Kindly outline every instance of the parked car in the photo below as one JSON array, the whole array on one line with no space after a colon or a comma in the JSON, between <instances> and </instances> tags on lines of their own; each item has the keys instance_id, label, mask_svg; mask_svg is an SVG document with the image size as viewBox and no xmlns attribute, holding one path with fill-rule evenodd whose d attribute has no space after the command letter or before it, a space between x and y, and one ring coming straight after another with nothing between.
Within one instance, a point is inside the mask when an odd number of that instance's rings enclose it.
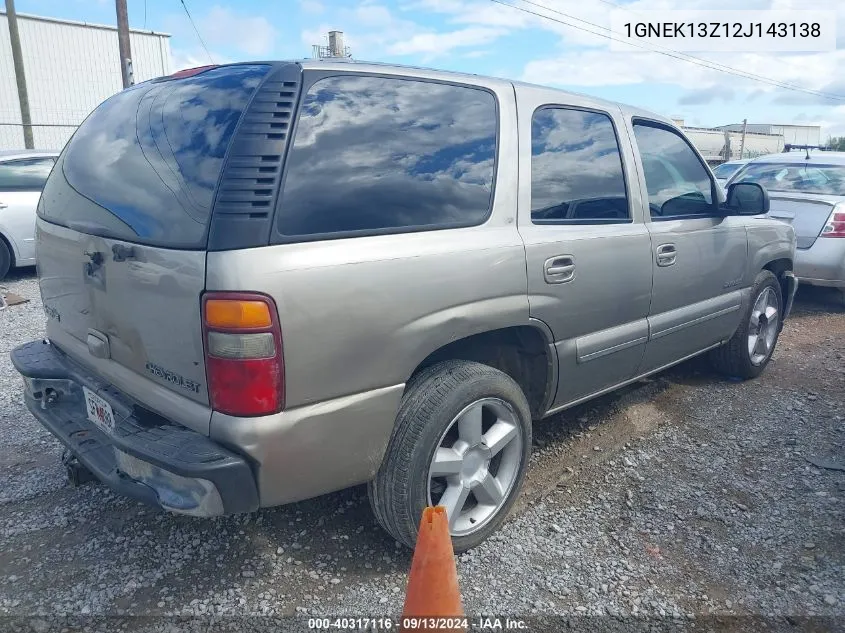
<instances>
[{"instance_id":1,"label":"parked car","mask_svg":"<svg viewBox=\"0 0 845 633\"><path fill-rule=\"evenodd\" d=\"M731 176L737 172L742 167L749 162L750 159L743 159L741 160L734 160L725 162L713 168L713 173L716 180L720 186L724 187Z\"/></svg>"},{"instance_id":2,"label":"parked car","mask_svg":"<svg viewBox=\"0 0 845 633\"><path fill-rule=\"evenodd\" d=\"M790 152L755 158L731 178L730 183L756 182L763 185L770 192L771 206L768 216L794 225L797 237L797 248L793 271L804 284L837 288L839 300L845 305L845 219L845 152Z\"/></svg>"},{"instance_id":3,"label":"parked car","mask_svg":"<svg viewBox=\"0 0 845 633\"><path fill-rule=\"evenodd\" d=\"M12 363L24 377L26 402L33 415L65 444L70 474L91 473L119 492L175 512L204 516L254 511L367 482L375 517L395 539L411 547L424 505L446 506L455 546L461 552L486 539L506 516L521 487L531 448L532 422L704 352L732 377L752 378L764 371L794 297L794 230L780 221L751 218L768 210L765 190L756 184L735 185L725 201L705 162L671 120L640 110L549 88L472 75L351 62L237 63L144 82L110 97L85 120L63 151L41 197L38 224L39 281L47 319L47 338L13 350Z\"/></svg>"},{"instance_id":4,"label":"parked car","mask_svg":"<svg viewBox=\"0 0 845 633\"><path fill-rule=\"evenodd\" d=\"M12 268L35 265L35 235L36 207L45 182L55 162L58 152L22 150L18 151L0 151L0 279L4 278Z\"/></svg>"}]
</instances>

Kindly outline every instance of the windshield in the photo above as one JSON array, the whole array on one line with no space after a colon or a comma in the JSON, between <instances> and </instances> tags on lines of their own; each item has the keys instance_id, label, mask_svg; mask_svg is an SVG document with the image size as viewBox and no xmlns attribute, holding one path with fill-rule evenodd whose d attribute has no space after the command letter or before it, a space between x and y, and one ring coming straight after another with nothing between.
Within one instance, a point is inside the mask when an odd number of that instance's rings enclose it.
<instances>
[{"instance_id":1,"label":"windshield","mask_svg":"<svg viewBox=\"0 0 845 633\"><path fill-rule=\"evenodd\" d=\"M775 163L750 163L738 175L732 182L754 182L760 184L770 191L788 192L845 196L845 165L827 165L800 163L791 164Z\"/></svg>"},{"instance_id":2,"label":"windshield","mask_svg":"<svg viewBox=\"0 0 845 633\"><path fill-rule=\"evenodd\" d=\"M715 168L713 171L715 177L722 179L727 179L742 167L744 165L741 163L723 163Z\"/></svg>"}]
</instances>

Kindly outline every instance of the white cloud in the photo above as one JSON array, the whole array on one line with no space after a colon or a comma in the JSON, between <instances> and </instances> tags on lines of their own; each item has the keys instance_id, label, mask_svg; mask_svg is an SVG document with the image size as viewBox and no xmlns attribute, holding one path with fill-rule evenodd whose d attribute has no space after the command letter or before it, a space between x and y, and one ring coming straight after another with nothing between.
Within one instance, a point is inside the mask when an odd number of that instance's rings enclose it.
<instances>
[{"instance_id":1,"label":"white cloud","mask_svg":"<svg viewBox=\"0 0 845 633\"><path fill-rule=\"evenodd\" d=\"M402 55L420 54L431 55L445 54L457 48L468 47L490 43L505 33L505 29L484 27L470 27L450 32L429 32L415 34L407 39L398 41L388 48L388 53Z\"/></svg>"},{"instance_id":2,"label":"white cloud","mask_svg":"<svg viewBox=\"0 0 845 633\"><path fill-rule=\"evenodd\" d=\"M261 56L268 55L273 51L277 35L276 30L270 22L263 16L252 16L237 13L226 7L214 5L207 14L197 19L197 27L209 46L227 46L251 56Z\"/></svg>"},{"instance_id":3,"label":"white cloud","mask_svg":"<svg viewBox=\"0 0 845 633\"><path fill-rule=\"evenodd\" d=\"M194 48L188 49L175 48L171 50L172 70L174 72L188 68L193 68L210 64L209 57L205 50L198 46ZM212 50L211 53L214 64L225 64L234 61Z\"/></svg>"},{"instance_id":4,"label":"white cloud","mask_svg":"<svg viewBox=\"0 0 845 633\"><path fill-rule=\"evenodd\" d=\"M318 0L299 0L300 10L305 13L314 14L320 14L324 13L325 9L324 5Z\"/></svg>"}]
</instances>

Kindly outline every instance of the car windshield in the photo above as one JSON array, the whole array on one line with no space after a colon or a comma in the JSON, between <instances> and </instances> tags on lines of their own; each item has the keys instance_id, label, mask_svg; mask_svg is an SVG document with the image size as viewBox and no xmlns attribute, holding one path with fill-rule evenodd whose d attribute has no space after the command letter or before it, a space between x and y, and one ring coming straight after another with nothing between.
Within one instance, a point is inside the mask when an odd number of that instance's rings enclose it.
<instances>
[{"instance_id":1,"label":"car windshield","mask_svg":"<svg viewBox=\"0 0 845 633\"><path fill-rule=\"evenodd\" d=\"M715 178L725 179L729 178L744 165L741 163L723 163L715 168L713 171Z\"/></svg>"},{"instance_id":2,"label":"car windshield","mask_svg":"<svg viewBox=\"0 0 845 633\"><path fill-rule=\"evenodd\" d=\"M827 165L800 163L791 164L777 163L750 163L736 177L732 182L753 182L758 183L771 191L834 195L841 196L845 195L845 165Z\"/></svg>"}]
</instances>

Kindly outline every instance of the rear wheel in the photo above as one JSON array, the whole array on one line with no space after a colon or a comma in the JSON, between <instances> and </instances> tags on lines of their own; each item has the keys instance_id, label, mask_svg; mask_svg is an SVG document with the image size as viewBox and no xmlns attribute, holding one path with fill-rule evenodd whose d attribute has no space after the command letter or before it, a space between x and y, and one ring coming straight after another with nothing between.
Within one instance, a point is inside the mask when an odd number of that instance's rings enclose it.
<instances>
[{"instance_id":1,"label":"rear wheel","mask_svg":"<svg viewBox=\"0 0 845 633\"><path fill-rule=\"evenodd\" d=\"M495 531L507 515L522 485L531 448L531 418L528 404L520 387L503 372L482 364L464 361L445 361L426 369L410 381L402 401L394 432L382 465L369 487L370 501L377 519L384 529L403 544L413 548L422 511L428 505L446 506L454 548L458 553L477 546Z\"/></svg>"},{"instance_id":2,"label":"rear wheel","mask_svg":"<svg viewBox=\"0 0 845 633\"><path fill-rule=\"evenodd\" d=\"M729 376L750 379L760 375L770 360L778 339L781 327L782 303L781 289L774 274L767 270L763 270L758 275L752 288L751 301L736 332L728 342L712 352L711 359L716 369Z\"/></svg>"},{"instance_id":3,"label":"rear wheel","mask_svg":"<svg viewBox=\"0 0 845 633\"><path fill-rule=\"evenodd\" d=\"M12 259L12 255L8 245L7 244L4 239L0 239L0 279L3 279L8 273L11 267Z\"/></svg>"}]
</instances>

